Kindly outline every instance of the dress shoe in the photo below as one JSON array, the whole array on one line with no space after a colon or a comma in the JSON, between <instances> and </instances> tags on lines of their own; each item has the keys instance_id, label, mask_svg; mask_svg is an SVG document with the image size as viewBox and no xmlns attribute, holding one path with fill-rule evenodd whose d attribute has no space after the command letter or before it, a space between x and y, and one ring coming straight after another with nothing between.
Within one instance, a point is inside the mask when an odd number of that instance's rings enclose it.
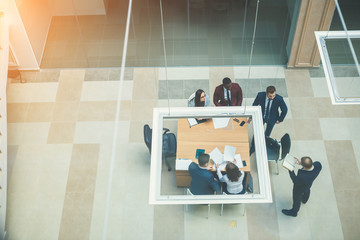
<instances>
[{"instance_id":1,"label":"dress shoe","mask_svg":"<svg viewBox=\"0 0 360 240\"><path fill-rule=\"evenodd\" d=\"M291 210L288 210L284 209L283 208L282 213L288 216L296 217L297 215L297 213L295 213Z\"/></svg>"}]
</instances>

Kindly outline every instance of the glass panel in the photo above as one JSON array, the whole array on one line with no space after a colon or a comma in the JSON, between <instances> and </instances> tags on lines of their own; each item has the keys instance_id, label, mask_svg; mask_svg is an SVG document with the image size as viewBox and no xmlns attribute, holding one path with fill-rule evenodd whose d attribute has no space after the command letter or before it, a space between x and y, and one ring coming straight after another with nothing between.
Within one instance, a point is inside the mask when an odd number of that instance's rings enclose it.
<instances>
[{"instance_id":1,"label":"glass panel","mask_svg":"<svg viewBox=\"0 0 360 240\"><path fill-rule=\"evenodd\" d=\"M344 98L350 98L348 97L356 98L360 98L360 78L352 55L350 49L347 39L326 39L326 45L331 64L339 96L339 97ZM355 52L357 56L357 60L359 61L360 45L360 39L351 39Z\"/></svg>"}]
</instances>

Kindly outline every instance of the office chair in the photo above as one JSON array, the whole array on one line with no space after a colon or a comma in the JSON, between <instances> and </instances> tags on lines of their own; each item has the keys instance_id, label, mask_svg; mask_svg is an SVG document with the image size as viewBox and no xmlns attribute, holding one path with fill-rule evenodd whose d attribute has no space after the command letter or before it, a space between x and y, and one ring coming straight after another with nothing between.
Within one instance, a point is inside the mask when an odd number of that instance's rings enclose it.
<instances>
[{"instance_id":1,"label":"office chair","mask_svg":"<svg viewBox=\"0 0 360 240\"><path fill-rule=\"evenodd\" d=\"M169 171L171 171L171 167L169 162L167 158L170 156L175 156L176 154L176 147L177 147L175 134L171 133L168 133L170 129L164 128L163 129L163 133L162 154L162 159L164 159ZM152 130L147 123L144 126L144 141L151 155L152 134Z\"/></svg>"},{"instance_id":2,"label":"office chair","mask_svg":"<svg viewBox=\"0 0 360 240\"><path fill-rule=\"evenodd\" d=\"M290 137L288 133L287 133L280 139L282 140L278 141L269 137L265 137L266 142L267 156L269 161L275 161L277 165L277 174L278 176L279 172L278 162L284 159L289 152L290 150L291 145L291 141Z\"/></svg>"},{"instance_id":3,"label":"office chair","mask_svg":"<svg viewBox=\"0 0 360 240\"><path fill-rule=\"evenodd\" d=\"M242 209L242 216L246 215L245 214L245 212L246 208L245 203L240 203L238 204L227 204L230 205L241 205ZM223 214L223 210L224 204L221 204L221 207L220 216L224 215ZM223 192L223 195L228 195L227 193ZM243 195L247 194L247 193L246 191Z\"/></svg>"},{"instance_id":4,"label":"office chair","mask_svg":"<svg viewBox=\"0 0 360 240\"><path fill-rule=\"evenodd\" d=\"M210 213L210 204L200 204L203 205L207 205L208 209L207 214L207 219L209 219ZM189 188L187 188L186 191L186 195L194 196L192 192L191 192ZM188 205L186 205L186 209L188 212Z\"/></svg>"}]
</instances>

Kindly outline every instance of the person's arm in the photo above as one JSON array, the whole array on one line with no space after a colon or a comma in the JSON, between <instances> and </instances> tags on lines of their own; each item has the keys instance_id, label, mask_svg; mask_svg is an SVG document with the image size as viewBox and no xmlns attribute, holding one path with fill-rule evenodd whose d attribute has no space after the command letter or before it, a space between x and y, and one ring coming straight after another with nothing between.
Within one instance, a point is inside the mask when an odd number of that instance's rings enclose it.
<instances>
[{"instance_id":1,"label":"person's arm","mask_svg":"<svg viewBox=\"0 0 360 240\"><path fill-rule=\"evenodd\" d=\"M296 176L294 172L295 171L290 171L289 169L289 174L292 181L294 184L296 181Z\"/></svg>"},{"instance_id":2,"label":"person's arm","mask_svg":"<svg viewBox=\"0 0 360 240\"><path fill-rule=\"evenodd\" d=\"M240 86L239 87L239 98L238 102L239 102L238 106L241 106L242 104L243 99L242 90Z\"/></svg>"},{"instance_id":3,"label":"person's arm","mask_svg":"<svg viewBox=\"0 0 360 240\"><path fill-rule=\"evenodd\" d=\"M216 87L213 95L213 102L215 105L216 106L220 106L219 102L218 104L219 96L218 87Z\"/></svg>"},{"instance_id":4,"label":"person's arm","mask_svg":"<svg viewBox=\"0 0 360 240\"><path fill-rule=\"evenodd\" d=\"M211 177L210 180L209 184L213 190L217 193L220 193L220 187L218 181L216 181L214 177Z\"/></svg>"},{"instance_id":5,"label":"person's arm","mask_svg":"<svg viewBox=\"0 0 360 240\"><path fill-rule=\"evenodd\" d=\"M286 115L288 110L285 102L282 97L280 103L281 114L278 120L280 122L282 122L284 119Z\"/></svg>"},{"instance_id":6,"label":"person's arm","mask_svg":"<svg viewBox=\"0 0 360 240\"><path fill-rule=\"evenodd\" d=\"M252 105L253 106L258 106L260 104L259 101L259 93L258 93Z\"/></svg>"},{"instance_id":7,"label":"person's arm","mask_svg":"<svg viewBox=\"0 0 360 240\"><path fill-rule=\"evenodd\" d=\"M221 171L218 166L218 164L216 164L216 168L217 174L219 178L220 181L223 182L224 182L224 177L221 172Z\"/></svg>"}]
</instances>

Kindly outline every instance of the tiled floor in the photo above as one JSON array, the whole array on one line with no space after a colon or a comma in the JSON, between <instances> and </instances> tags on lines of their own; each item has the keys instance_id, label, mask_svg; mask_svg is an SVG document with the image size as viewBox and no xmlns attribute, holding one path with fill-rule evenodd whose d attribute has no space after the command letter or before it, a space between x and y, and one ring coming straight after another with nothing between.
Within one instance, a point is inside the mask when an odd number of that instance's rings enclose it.
<instances>
[{"instance_id":1,"label":"tiled floor","mask_svg":"<svg viewBox=\"0 0 360 240\"><path fill-rule=\"evenodd\" d=\"M360 205L358 201L360 194L360 179L359 175L360 159L360 106L331 106L324 77L315 70L292 70L269 66L265 67L252 67L249 75L246 67L232 67L174 68L168 69L168 82L163 68L137 68L127 69L122 87L118 134L114 133L120 70L114 69L42 70L38 72L22 73L23 83L14 78L8 88L8 141L9 147L8 166L8 199L6 228L11 239L21 240L38 239L101 239L104 227L106 196L109 184L109 172L113 135L117 134L118 142L116 149L107 239L252 239L360 239ZM308 155L323 164L323 170L313 185L310 201L302 206L297 219L282 215L281 209L290 207L292 184L287 172L281 167L279 176L275 174L275 163L270 163L273 204L247 204L245 217L240 214L240 206L224 206L224 215L220 217L220 206L212 205L210 219L205 219L207 208L202 206L191 206L187 212L183 206L153 206L148 204L150 155L143 141L143 124L152 122L152 107L185 106L188 94L202 86L211 97L214 89L225 75L241 84L246 97L244 104L251 105L257 91L262 91L267 84L274 83L284 97L289 107L289 113L284 122L274 128L272 137L279 138L288 131L292 140L291 153L297 156ZM165 189L178 192L184 191L175 187L174 172L169 172L163 171ZM168 122L166 127L176 132L175 124ZM180 86L174 91L167 91L165 83L173 87Z\"/></svg>"}]
</instances>

